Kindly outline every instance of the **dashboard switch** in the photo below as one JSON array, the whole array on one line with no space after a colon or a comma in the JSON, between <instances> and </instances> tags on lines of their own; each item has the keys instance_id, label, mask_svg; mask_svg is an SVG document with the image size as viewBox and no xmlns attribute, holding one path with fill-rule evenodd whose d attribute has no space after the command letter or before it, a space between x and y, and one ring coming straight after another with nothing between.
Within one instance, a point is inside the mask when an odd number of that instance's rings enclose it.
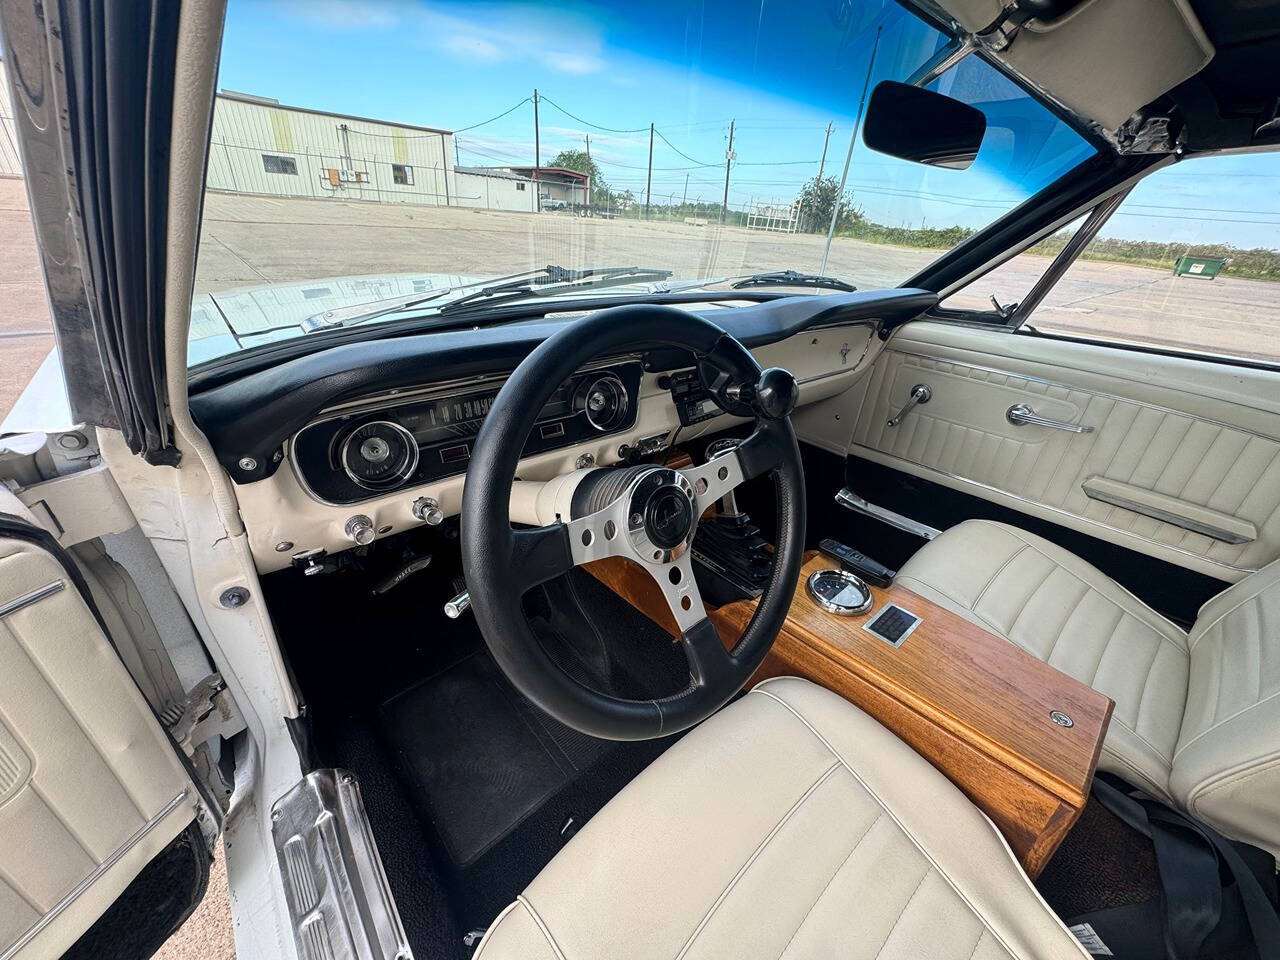
<instances>
[{"instance_id":1,"label":"dashboard switch","mask_svg":"<svg viewBox=\"0 0 1280 960\"><path fill-rule=\"evenodd\" d=\"M356 515L348 519L344 528L344 532L349 539L358 545L363 546L369 545L375 538L376 532L372 522L368 516L362 515Z\"/></svg>"},{"instance_id":2,"label":"dashboard switch","mask_svg":"<svg viewBox=\"0 0 1280 960\"><path fill-rule=\"evenodd\" d=\"M419 497L412 502L411 509L414 517L430 526L438 526L444 521L444 514L436 499L428 497Z\"/></svg>"}]
</instances>

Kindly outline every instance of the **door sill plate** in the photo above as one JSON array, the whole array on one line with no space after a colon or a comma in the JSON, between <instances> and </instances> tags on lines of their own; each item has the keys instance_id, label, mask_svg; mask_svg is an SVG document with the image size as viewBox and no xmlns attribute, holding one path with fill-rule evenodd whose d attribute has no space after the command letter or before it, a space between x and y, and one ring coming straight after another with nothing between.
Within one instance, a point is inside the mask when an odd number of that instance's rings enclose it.
<instances>
[{"instance_id":1,"label":"door sill plate","mask_svg":"<svg viewBox=\"0 0 1280 960\"><path fill-rule=\"evenodd\" d=\"M391 894L354 776L342 770L326 769L311 772L272 807L272 832L300 960L412 960L412 953Z\"/></svg>"}]
</instances>

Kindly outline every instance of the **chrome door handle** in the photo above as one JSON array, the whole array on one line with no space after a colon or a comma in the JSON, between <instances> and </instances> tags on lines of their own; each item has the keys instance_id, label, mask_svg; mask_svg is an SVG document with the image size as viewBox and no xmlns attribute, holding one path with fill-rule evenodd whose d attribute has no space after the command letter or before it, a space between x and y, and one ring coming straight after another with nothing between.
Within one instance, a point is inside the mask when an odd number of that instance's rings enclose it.
<instances>
[{"instance_id":1,"label":"chrome door handle","mask_svg":"<svg viewBox=\"0 0 1280 960\"><path fill-rule=\"evenodd\" d=\"M1015 425L1036 425L1078 434L1088 434L1094 431L1094 426L1082 425L1040 416L1036 414L1029 404L1020 403L1012 406L1007 410L1006 415L1008 422Z\"/></svg>"},{"instance_id":2,"label":"chrome door handle","mask_svg":"<svg viewBox=\"0 0 1280 960\"><path fill-rule=\"evenodd\" d=\"M932 389L926 384L917 384L911 388L908 402L899 410L897 414L887 421L887 426L891 428L897 426L902 420L916 405L928 403L932 397Z\"/></svg>"}]
</instances>

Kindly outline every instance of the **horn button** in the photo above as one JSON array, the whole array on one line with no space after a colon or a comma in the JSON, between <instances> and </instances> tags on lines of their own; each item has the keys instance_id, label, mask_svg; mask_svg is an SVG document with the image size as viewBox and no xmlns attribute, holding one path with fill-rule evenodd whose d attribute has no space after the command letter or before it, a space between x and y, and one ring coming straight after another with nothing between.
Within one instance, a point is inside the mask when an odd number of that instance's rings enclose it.
<instances>
[{"instance_id":1,"label":"horn button","mask_svg":"<svg viewBox=\"0 0 1280 960\"><path fill-rule=\"evenodd\" d=\"M629 506L628 532L633 545L642 559L652 562L666 562L679 557L691 541L696 525L694 490L682 473L668 468L656 468L639 478L632 489Z\"/></svg>"}]
</instances>

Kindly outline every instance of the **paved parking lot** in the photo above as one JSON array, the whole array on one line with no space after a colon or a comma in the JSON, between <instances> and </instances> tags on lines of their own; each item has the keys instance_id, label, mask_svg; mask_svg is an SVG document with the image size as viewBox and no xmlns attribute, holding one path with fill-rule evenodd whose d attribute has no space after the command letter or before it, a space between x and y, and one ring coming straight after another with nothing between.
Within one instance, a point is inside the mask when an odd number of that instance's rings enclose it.
<instances>
[{"instance_id":1,"label":"paved parking lot","mask_svg":"<svg viewBox=\"0 0 1280 960\"><path fill-rule=\"evenodd\" d=\"M565 214L527 214L340 201L208 194L195 289L201 293L245 285L347 275L409 272L496 275L553 263L571 267L611 265L650 266L672 270L676 277L719 276L789 268L815 272L821 261L824 236L777 234L679 222L584 219ZM1122 264L1082 261L1053 289L1032 320L1043 329L1218 351L1280 361L1280 286L1267 282L1224 277L1212 281L1171 275L1168 271ZM54 343L22 180L0 179L0 338L0 416L6 411ZM867 288L898 285L939 255L939 251L892 247L836 237L826 271ZM954 298L955 305L984 308L991 293L1006 305L1023 297L1048 264L1047 258L1023 255Z\"/></svg>"},{"instance_id":2,"label":"paved parking lot","mask_svg":"<svg viewBox=\"0 0 1280 960\"><path fill-rule=\"evenodd\" d=\"M0 417L6 414L36 369L53 347L52 326L39 264L23 179L0 178Z\"/></svg>"},{"instance_id":3,"label":"paved parking lot","mask_svg":"<svg viewBox=\"0 0 1280 960\"><path fill-rule=\"evenodd\" d=\"M764 233L741 228L697 227L678 222L583 219L560 213L529 214L371 204L337 200L302 200L212 194L207 197L197 277L198 293L241 285L358 274L414 272L498 275L552 263L568 266L633 265L670 269L679 277L731 275L788 268L815 272L820 265L825 236ZM1227 277L1211 280L1172 276L1170 271L1125 264L1081 261L1055 286L1032 320L1044 329L1225 352L1280 361L1280 284ZM898 285L940 255L940 251L893 247L836 237L826 271L866 288ZM991 293L1006 305L1024 297L1050 260L1024 254L956 296L952 304L986 309Z\"/></svg>"}]
</instances>

